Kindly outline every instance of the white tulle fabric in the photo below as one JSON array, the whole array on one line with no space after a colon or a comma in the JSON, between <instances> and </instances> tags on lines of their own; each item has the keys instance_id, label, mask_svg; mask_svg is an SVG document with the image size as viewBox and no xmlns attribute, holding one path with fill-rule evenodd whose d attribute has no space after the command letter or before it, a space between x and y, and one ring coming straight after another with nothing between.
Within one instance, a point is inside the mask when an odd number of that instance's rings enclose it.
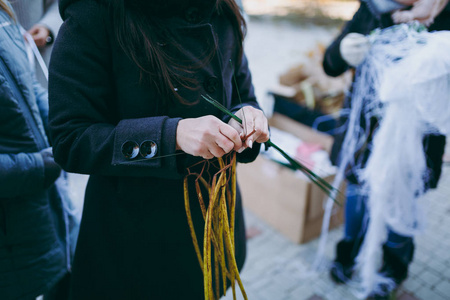
<instances>
[{"instance_id":1,"label":"white tulle fabric","mask_svg":"<svg viewBox=\"0 0 450 300\"><path fill-rule=\"evenodd\" d=\"M441 134L448 135L450 131L450 31L427 32L417 23L396 25L383 30L377 30L370 35L372 47L364 61L357 69L357 76L353 87L351 108L348 126L341 153L339 170L334 183L335 188L341 185L345 168L352 167L363 185L362 191L367 197L368 214L370 220L362 247L357 258L355 286L358 296L363 298L380 287L381 283L390 284L389 280L378 274L382 255L382 246L387 238L388 228L401 235L412 236L421 231L425 225L420 199L425 191L424 182L428 175L422 140L426 134ZM361 127L362 117L368 125L373 117L379 119L379 125L374 134L371 149L371 154L364 169L360 167L360 162L355 161L354 154L366 141L369 133L369 126ZM331 214L332 200L328 199L321 240L319 248L323 248L326 240L328 219ZM324 250L319 249L319 256Z\"/></svg>"}]
</instances>

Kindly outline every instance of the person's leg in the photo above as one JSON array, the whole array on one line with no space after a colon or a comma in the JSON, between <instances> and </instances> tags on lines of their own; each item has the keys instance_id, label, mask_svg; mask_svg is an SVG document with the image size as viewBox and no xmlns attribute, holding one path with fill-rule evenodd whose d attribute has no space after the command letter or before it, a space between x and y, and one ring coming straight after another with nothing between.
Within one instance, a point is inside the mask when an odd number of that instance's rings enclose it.
<instances>
[{"instance_id":1,"label":"person's leg","mask_svg":"<svg viewBox=\"0 0 450 300\"><path fill-rule=\"evenodd\" d=\"M349 183L347 184L346 195L345 218L345 233L344 240L352 240L354 241L362 239L365 233L367 227L368 221L368 217L366 207L366 197L363 196L359 185Z\"/></svg>"},{"instance_id":2,"label":"person's leg","mask_svg":"<svg viewBox=\"0 0 450 300\"><path fill-rule=\"evenodd\" d=\"M391 299L393 294L395 294L398 287L407 277L409 264L412 262L414 253L414 246L413 239L410 237L400 235L390 230L389 231L387 242L383 246L383 264L379 273L387 278L392 279L392 284L385 284L380 286L378 290L373 292L368 299L371 300L376 300Z\"/></svg>"},{"instance_id":3,"label":"person's leg","mask_svg":"<svg viewBox=\"0 0 450 300\"><path fill-rule=\"evenodd\" d=\"M414 254L414 245L412 237L403 236L396 233L391 230L390 229L387 241L383 247L383 266L381 271L385 276L393 279L397 285L398 285L406 279L408 271L408 265L412 262Z\"/></svg>"},{"instance_id":4,"label":"person's leg","mask_svg":"<svg viewBox=\"0 0 450 300\"><path fill-rule=\"evenodd\" d=\"M344 239L339 242L336 247L336 257L330 269L330 275L333 281L337 283L345 283L350 279L352 275L356 257L359 251L367 225L367 219L365 199L361 194L359 186L354 184L348 183L347 187L346 198L344 233Z\"/></svg>"}]
</instances>

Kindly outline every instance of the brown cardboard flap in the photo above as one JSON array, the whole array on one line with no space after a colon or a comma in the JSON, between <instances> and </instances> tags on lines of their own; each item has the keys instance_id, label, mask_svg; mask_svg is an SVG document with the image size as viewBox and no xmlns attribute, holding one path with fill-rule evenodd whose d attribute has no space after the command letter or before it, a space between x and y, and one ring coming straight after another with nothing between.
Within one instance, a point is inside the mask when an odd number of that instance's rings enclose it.
<instances>
[{"instance_id":1,"label":"brown cardboard flap","mask_svg":"<svg viewBox=\"0 0 450 300\"><path fill-rule=\"evenodd\" d=\"M316 143L321 145L326 152L331 153L331 148L334 140L332 136L328 134L315 130L290 118L278 113L274 113L272 117L269 120L269 125L290 133L296 136L301 139L305 142L312 143Z\"/></svg>"},{"instance_id":2,"label":"brown cardboard flap","mask_svg":"<svg viewBox=\"0 0 450 300\"><path fill-rule=\"evenodd\" d=\"M321 189L295 171L267 158L262 154L253 163L245 164L239 164L237 173L244 206L278 230L293 242L298 243L304 243L320 235L324 210L323 205L327 197ZM269 125L295 135L304 141L321 144L325 150L329 151L333 142L332 136L316 131L285 116L276 113L269 121ZM343 215L343 207L337 207L337 213L332 217L330 228L334 227L342 223ZM334 176L329 176L324 179L331 183Z\"/></svg>"}]
</instances>

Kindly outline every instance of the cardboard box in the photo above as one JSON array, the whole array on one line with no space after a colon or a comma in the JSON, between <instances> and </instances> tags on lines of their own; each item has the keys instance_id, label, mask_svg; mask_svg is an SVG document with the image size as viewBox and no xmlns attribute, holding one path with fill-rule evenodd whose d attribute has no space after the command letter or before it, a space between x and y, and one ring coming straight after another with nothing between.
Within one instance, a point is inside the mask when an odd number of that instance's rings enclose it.
<instances>
[{"instance_id":1,"label":"cardboard box","mask_svg":"<svg viewBox=\"0 0 450 300\"><path fill-rule=\"evenodd\" d=\"M323 207L327 197L321 189L289 168L269 159L262 154L252 163L238 165L238 180L243 198L243 204L248 209L271 225L292 241L296 243L303 243L320 236L324 210ZM306 142L320 143L329 153L334 139L326 134L318 132L304 125L277 113L269 121L271 126L292 133ZM343 222L343 208L339 206L330 221L330 229L339 225ZM327 176L326 181L331 182L334 176Z\"/></svg>"}]
</instances>

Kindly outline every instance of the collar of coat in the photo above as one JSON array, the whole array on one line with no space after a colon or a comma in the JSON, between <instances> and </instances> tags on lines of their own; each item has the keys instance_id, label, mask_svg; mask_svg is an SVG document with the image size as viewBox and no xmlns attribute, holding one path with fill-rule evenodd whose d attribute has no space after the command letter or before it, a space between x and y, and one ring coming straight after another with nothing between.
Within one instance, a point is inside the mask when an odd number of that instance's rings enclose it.
<instances>
[{"instance_id":1,"label":"collar of coat","mask_svg":"<svg viewBox=\"0 0 450 300\"><path fill-rule=\"evenodd\" d=\"M214 10L218 1L221 0L89 0L60 0L59 7L60 14L63 20L65 20L65 11L72 3L83 1L87 3L90 2L96 2L106 6L111 5L111 1L119 2L123 1L128 9L133 9L140 12L144 12L150 16L154 16L160 18L175 16L177 15L184 16L189 9L193 7L197 8L203 15L210 15Z\"/></svg>"}]
</instances>

